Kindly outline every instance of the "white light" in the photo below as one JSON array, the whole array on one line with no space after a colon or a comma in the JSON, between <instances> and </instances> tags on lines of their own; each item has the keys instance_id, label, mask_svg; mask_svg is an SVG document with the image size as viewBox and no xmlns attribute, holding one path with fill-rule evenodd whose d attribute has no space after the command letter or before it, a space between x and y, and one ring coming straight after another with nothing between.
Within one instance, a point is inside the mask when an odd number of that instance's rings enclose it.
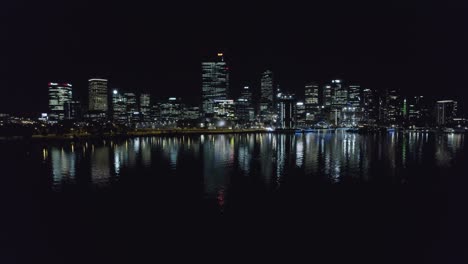
<instances>
[{"instance_id":1,"label":"white light","mask_svg":"<svg viewBox=\"0 0 468 264\"><path fill-rule=\"evenodd\" d=\"M113 90L113 94L117 95L118 93L118 91L117 90Z\"/></svg>"}]
</instances>

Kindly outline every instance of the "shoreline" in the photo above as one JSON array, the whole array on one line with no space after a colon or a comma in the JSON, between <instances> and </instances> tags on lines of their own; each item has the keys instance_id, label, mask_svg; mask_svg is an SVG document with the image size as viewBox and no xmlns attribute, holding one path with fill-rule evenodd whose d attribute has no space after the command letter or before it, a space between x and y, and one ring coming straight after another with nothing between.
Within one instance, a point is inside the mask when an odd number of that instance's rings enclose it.
<instances>
[{"instance_id":1,"label":"shoreline","mask_svg":"<svg viewBox=\"0 0 468 264\"><path fill-rule=\"evenodd\" d=\"M122 138L147 137L154 136L170 136L193 135L227 134L234 134L257 133L270 133L272 132L261 129L234 129L212 130L188 129L168 129L166 130L150 130L134 131L130 131L126 133L105 133L100 135L94 134L70 134L58 135L54 134L48 135L33 135L29 137L16 136L8 137L0 137L0 140L11 141L19 140L44 141L52 141L57 140L61 141L72 140L88 140L99 139Z\"/></svg>"},{"instance_id":2,"label":"shoreline","mask_svg":"<svg viewBox=\"0 0 468 264\"><path fill-rule=\"evenodd\" d=\"M196 135L234 134L261 133L286 134L303 134L323 132L334 132L338 129L319 129L298 131L297 129L289 129L270 131L263 129L215 129L211 130L205 129L165 129L161 130L151 129L146 129L144 130L130 131L126 133L106 133L98 135L99 134L70 134L58 135L54 134L46 135L16 136L0 137L0 141L58 141L81 140L107 139L120 138L122 139L127 138L159 136L173 136ZM425 131L409 130L403 130L401 131L394 131L398 133L418 132L425 133L434 133L451 134L446 132L434 130ZM349 133L369 134L380 133L386 133L381 131L367 131L362 133L355 131L347 131L344 129L339 129L337 130ZM458 134L465 134L463 133L455 133Z\"/></svg>"}]
</instances>

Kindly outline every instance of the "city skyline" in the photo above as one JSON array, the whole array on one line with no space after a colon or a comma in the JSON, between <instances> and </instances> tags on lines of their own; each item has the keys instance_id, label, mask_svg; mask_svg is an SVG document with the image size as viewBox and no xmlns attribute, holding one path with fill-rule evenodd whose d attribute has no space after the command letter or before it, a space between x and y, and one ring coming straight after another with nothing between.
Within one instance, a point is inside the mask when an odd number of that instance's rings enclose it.
<instances>
[{"instance_id":1,"label":"city skyline","mask_svg":"<svg viewBox=\"0 0 468 264\"><path fill-rule=\"evenodd\" d=\"M150 93L145 93L115 89L108 90L108 79L89 79L89 103L83 105L72 97L72 85L68 83L49 83L49 112L41 114L41 119L53 123L64 120L100 122L111 121L115 124L143 128L178 128L186 126L205 128L230 128L306 129L326 126L343 127L373 127L378 126L410 128L421 127L466 127L466 119L458 111L458 101L450 100L439 100L434 103L429 101L422 95L408 97L401 94L398 89L379 91L374 89L362 88L360 84L348 83L341 79L334 79L321 85L314 82L306 83L303 90L297 94L278 88L274 89L274 73L268 69L261 74L261 85L257 101L254 100L253 92L249 86L244 86L238 97L234 97L229 88L229 67L225 62L223 53L217 53L212 59L202 62L201 67L202 86L201 92L202 103L197 106L190 105L180 98L172 97L164 99L152 97Z\"/></svg>"},{"instance_id":2,"label":"city skyline","mask_svg":"<svg viewBox=\"0 0 468 264\"><path fill-rule=\"evenodd\" d=\"M170 93L168 96L159 96L149 89L109 88L117 86L113 84L112 79L96 78L92 78L87 80L87 86L85 90L81 89L73 88L73 96L70 95L70 101L79 102L92 112L90 98L96 96L90 96L92 93L92 83L104 82L105 89L101 92L107 94L104 109L98 109L107 111L111 109L112 97L111 92L116 90L135 93L139 95L143 94L159 101L176 96L177 92ZM248 87L253 95L253 100L257 105L255 111L259 113L263 110L259 109L265 104L262 98L262 83L264 82L265 74L271 79L267 81L273 90L281 81L274 78L271 70L267 69L259 74L256 79L246 81L243 83L253 83L258 82L257 86L244 85L240 87L232 87L229 80L229 74L227 75L226 84L227 88L222 96L217 99L230 99L234 100L242 97L243 88ZM316 85L321 91L321 100L326 100L320 103L326 105L330 105L333 109L333 104L342 107L347 98L352 95L348 95L348 89L342 97L341 103L337 101L332 102L331 94L326 95L328 89L337 90L338 84L333 83L337 80L339 81L344 79L332 79L334 80L319 81L315 80L304 82L302 87L297 90L285 89L280 89L285 92L297 95L302 100L307 100L307 87L311 85ZM406 98L420 96L424 96L426 99L435 103L442 100L452 100L454 97L444 96L432 96L425 94L412 94L405 93L400 89L390 89L384 90L372 87L363 87L357 82L351 83L345 79L348 85L355 86L359 89L370 89L379 93L385 93L386 91L397 92L399 96ZM194 94L201 91L199 90L190 95L183 96L184 102L190 105L203 107L204 93ZM49 94L48 100L50 100L50 84L56 84L71 87L74 82L53 80L53 82L48 81L49 89L48 93L44 90L43 94ZM457 98L459 113L466 114L463 102L467 98ZM33 116L46 112L50 113L50 103L45 106L49 110L43 111L38 110L29 112L29 116ZM230 68L224 61L224 54L218 52L216 56L223 56L223 67ZM200 72L201 78L201 86L203 91L203 66ZM7 111L1 113L14 114L18 114ZM35 105L43 104L45 102L40 102ZM21 115L26 113L18 113Z\"/></svg>"},{"instance_id":3,"label":"city skyline","mask_svg":"<svg viewBox=\"0 0 468 264\"><path fill-rule=\"evenodd\" d=\"M116 4L82 3L82 7L68 4L56 4L46 0L39 5L27 0L21 3L7 3L0 14L5 23L0 27L6 31L5 38L1 43L0 88L6 94L0 98L0 112L24 113L45 111L47 103L36 103L34 99L48 98L40 90L48 81L72 82L80 99L86 94L87 78L105 78L111 80L112 87L134 90L146 90L155 95L181 97L198 89L200 83L199 62L214 52L221 51L226 55L230 68L233 90L247 85L256 90L260 81L255 78L267 69L273 71L284 89L296 92L307 82L343 79L377 89L398 88L408 95L423 94L436 100L442 88L449 98L464 98L460 105L466 105L465 89L460 88L460 83L467 83L465 71L466 41L462 34L467 24L461 8L456 6L412 3L394 4L382 8L374 4L344 3L337 6L325 3L314 4L313 8L283 8L272 4L264 13L259 5L243 8L243 16L233 15L242 7L235 7L229 12L213 12L225 5L211 6L207 4L192 5L189 9L194 13L183 11L170 4L163 5L165 12L157 16L149 12L153 8L131 7ZM216 23L211 30L204 29L210 13L224 23ZM165 28L163 21L173 21L174 28ZM24 105L16 103L27 93ZM67 23L55 23L57 18ZM134 15L140 19L130 19Z\"/></svg>"}]
</instances>

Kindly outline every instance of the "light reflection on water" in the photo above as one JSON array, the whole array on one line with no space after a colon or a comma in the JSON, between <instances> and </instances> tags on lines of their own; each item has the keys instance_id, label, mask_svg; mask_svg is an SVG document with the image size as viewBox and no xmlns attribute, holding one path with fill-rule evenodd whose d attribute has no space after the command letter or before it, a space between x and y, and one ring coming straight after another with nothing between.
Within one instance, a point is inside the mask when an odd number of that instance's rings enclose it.
<instances>
[{"instance_id":1,"label":"light reflection on water","mask_svg":"<svg viewBox=\"0 0 468 264\"><path fill-rule=\"evenodd\" d=\"M464 148L464 135L457 134L399 133L390 133L386 135L363 135L338 132L334 133L318 133L282 135L271 134L211 135L172 137L146 137L121 140L67 144L59 147L51 146L38 150L38 158L46 164L50 164L54 189L60 190L63 186L76 184L78 179L89 180L90 185L110 186L122 177L132 178L148 170L153 177L184 174L203 177L204 193L210 197L228 194L233 177L252 177L260 180L266 188L279 188L284 181L296 175L303 175L311 179L319 179L335 183L351 179L365 181L380 177L398 177L400 171L408 167L421 166L421 168L436 166L442 168L451 166L458 152Z\"/></svg>"}]
</instances>

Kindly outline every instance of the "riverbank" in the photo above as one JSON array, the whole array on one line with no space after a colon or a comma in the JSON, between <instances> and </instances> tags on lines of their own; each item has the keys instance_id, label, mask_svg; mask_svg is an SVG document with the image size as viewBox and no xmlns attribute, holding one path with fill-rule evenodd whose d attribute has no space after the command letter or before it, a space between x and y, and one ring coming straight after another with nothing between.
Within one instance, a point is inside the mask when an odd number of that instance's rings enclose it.
<instances>
[{"instance_id":1,"label":"riverbank","mask_svg":"<svg viewBox=\"0 0 468 264\"><path fill-rule=\"evenodd\" d=\"M269 131L262 129L138 129L140 130L129 131L125 133L106 133L100 134L80 133L57 135L58 134L38 135L33 135L29 138L21 137L15 137L1 138L4 140L20 140L24 139L37 140L70 140L93 139L120 138L130 138L134 137L155 136L171 136L186 135L229 134L256 133L268 133Z\"/></svg>"}]
</instances>

